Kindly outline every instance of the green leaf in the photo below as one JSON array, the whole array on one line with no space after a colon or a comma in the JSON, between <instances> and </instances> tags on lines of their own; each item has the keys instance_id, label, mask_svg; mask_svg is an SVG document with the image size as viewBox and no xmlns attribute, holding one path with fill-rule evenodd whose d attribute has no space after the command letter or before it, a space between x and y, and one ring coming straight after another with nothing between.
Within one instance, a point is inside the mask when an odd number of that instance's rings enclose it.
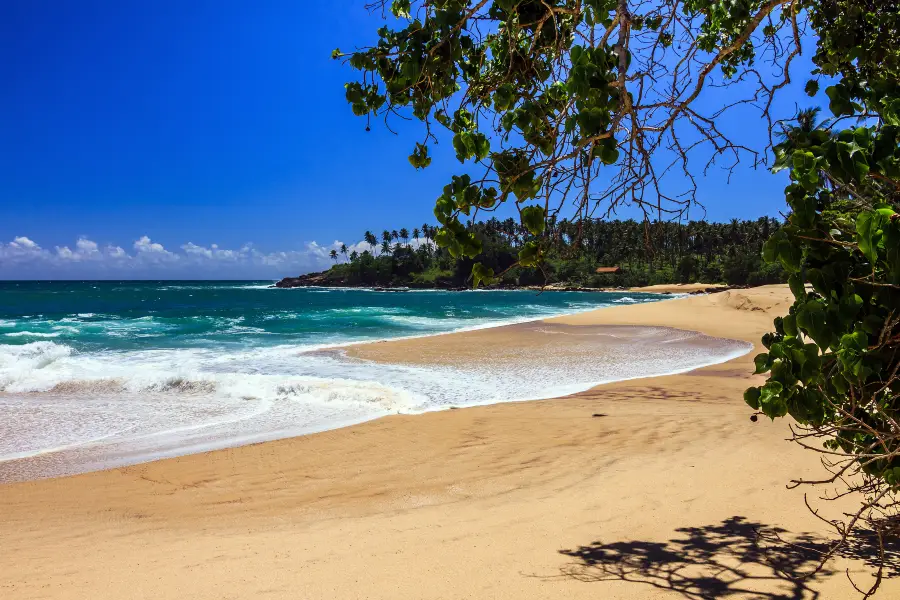
<instances>
[{"instance_id":1,"label":"green leaf","mask_svg":"<svg viewBox=\"0 0 900 600\"><path fill-rule=\"evenodd\" d=\"M410 16L411 4L410 0L393 0L391 7L391 11L394 16L400 18L409 18Z\"/></svg>"},{"instance_id":2,"label":"green leaf","mask_svg":"<svg viewBox=\"0 0 900 600\"><path fill-rule=\"evenodd\" d=\"M782 323L785 335L793 337L798 337L799 333L796 322L796 317L793 315L788 315L783 318Z\"/></svg>"},{"instance_id":3,"label":"green leaf","mask_svg":"<svg viewBox=\"0 0 900 600\"><path fill-rule=\"evenodd\" d=\"M518 254L518 258L519 262L522 266L529 267L537 266L541 260L541 254L540 247L536 241L530 241L525 244Z\"/></svg>"},{"instance_id":4,"label":"green leaf","mask_svg":"<svg viewBox=\"0 0 900 600\"><path fill-rule=\"evenodd\" d=\"M856 332L842 336L841 341L841 346L847 349L859 352L867 351L868 343L867 335L862 331L856 331Z\"/></svg>"},{"instance_id":5,"label":"green leaf","mask_svg":"<svg viewBox=\"0 0 900 600\"><path fill-rule=\"evenodd\" d=\"M468 149L468 145L465 143L470 134L466 133L457 133L452 140L453 147L456 153L456 157L461 163L471 156Z\"/></svg>"},{"instance_id":6,"label":"green leaf","mask_svg":"<svg viewBox=\"0 0 900 600\"><path fill-rule=\"evenodd\" d=\"M745 391L743 396L745 401L749 406L755 410L760 410L760 405L759 401L761 393L760 388L752 387L754 388L749 388Z\"/></svg>"},{"instance_id":7,"label":"green leaf","mask_svg":"<svg viewBox=\"0 0 900 600\"><path fill-rule=\"evenodd\" d=\"M766 415L772 419L785 416L788 412L787 408L787 404L781 396L784 390L783 384L777 381L770 380L760 390L759 402L760 408Z\"/></svg>"},{"instance_id":8,"label":"green leaf","mask_svg":"<svg viewBox=\"0 0 900 600\"><path fill-rule=\"evenodd\" d=\"M849 92L845 86L841 85L834 85L826 88L826 93L830 99L829 108L835 116L853 115L854 111L853 104L850 99Z\"/></svg>"},{"instance_id":9,"label":"green leaf","mask_svg":"<svg viewBox=\"0 0 900 600\"><path fill-rule=\"evenodd\" d=\"M425 145L417 142L414 151L408 158L411 165L417 169L425 168L430 165L432 160L428 155L428 147Z\"/></svg>"},{"instance_id":10,"label":"green leaf","mask_svg":"<svg viewBox=\"0 0 900 600\"><path fill-rule=\"evenodd\" d=\"M755 370L755 374L761 374L766 372L770 370L769 359L769 354L763 353L758 355L754 358Z\"/></svg>"},{"instance_id":11,"label":"green leaf","mask_svg":"<svg viewBox=\"0 0 900 600\"><path fill-rule=\"evenodd\" d=\"M799 274L795 273L788 278L789 287L796 300L805 300L806 294L805 286L802 278ZM775 261L767 261L771 263Z\"/></svg>"},{"instance_id":12,"label":"green leaf","mask_svg":"<svg viewBox=\"0 0 900 600\"><path fill-rule=\"evenodd\" d=\"M494 270L483 265L482 263L478 262L473 265L472 269L473 283L473 287L478 288L480 284L489 285L495 282Z\"/></svg>"},{"instance_id":13,"label":"green leaf","mask_svg":"<svg viewBox=\"0 0 900 600\"><path fill-rule=\"evenodd\" d=\"M798 246L791 243L786 240L777 243L777 250L778 258L786 270L791 273L797 273L800 271L802 258L802 249Z\"/></svg>"},{"instance_id":14,"label":"green leaf","mask_svg":"<svg viewBox=\"0 0 900 600\"><path fill-rule=\"evenodd\" d=\"M796 315L796 320L798 327L806 333L818 346L824 350L830 346L831 334L826 322L826 314L820 302L816 300L811 300L799 306Z\"/></svg>"},{"instance_id":15,"label":"green leaf","mask_svg":"<svg viewBox=\"0 0 900 600\"><path fill-rule=\"evenodd\" d=\"M522 209L521 214L521 221L530 234L537 236L542 234L545 228L545 212L543 207L539 206L529 206Z\"/></svg>"},{"instance_id":16,"label":"green leaf","mask_svg":"<svg viewBox=\"0 0 900 600\"><path fill-rule=\"evenodd\" d=\"M882 235L881 227L884 221L883 216L877 212L861 212L857 219L857 243L860 250L873 265L878 262L878 243Z\"/></svg>"},{"instance_id":17,"label":"green leaf","mask_svg":"<svg viewBox=\"0 0 900 600\"><path fill-rule=\"evenodd\" d=\"M474 147L474 155L477 160L484 160L490 153L490 143L484 134L478 133L473 137Z\"/></svg>"}]
</instances>

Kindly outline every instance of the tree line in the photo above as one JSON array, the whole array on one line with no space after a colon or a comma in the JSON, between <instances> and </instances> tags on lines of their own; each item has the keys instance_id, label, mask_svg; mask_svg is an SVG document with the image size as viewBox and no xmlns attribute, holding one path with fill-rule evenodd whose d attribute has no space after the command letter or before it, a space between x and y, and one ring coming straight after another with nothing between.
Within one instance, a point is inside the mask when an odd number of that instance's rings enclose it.
<instances>
[{"instance_id":1,"label":"tree line","mask_svg":"<svg viewBox=\"0 0 900 600\"><path fill-rule=\"evenodd\" d=\"M586 220L550 219L546 233L550 242L541 262L532 268L517 265L519 252L535 238L519 221L509 218L468 223L467 227L484 248L479 261L499 274L495 285L507 287L559 284L575 287L626 287L657 284L702 282L735 285L755 285L784 282L787 276L781 266L766 264L761 257L763 243L782 226L777 219L763 217L756 220L733 220L727 223L701 221L677 222L622 220ZM330 252L335 264L325 275L327 281L336 285L357 285L431 287L471 287L472 258L456 257L433 241L439 229L426 223L411 230L404 228L383 231L379 237L369 230L364 233L362 246L352 250L345 245Z\"/></svg>"}]
</instances>

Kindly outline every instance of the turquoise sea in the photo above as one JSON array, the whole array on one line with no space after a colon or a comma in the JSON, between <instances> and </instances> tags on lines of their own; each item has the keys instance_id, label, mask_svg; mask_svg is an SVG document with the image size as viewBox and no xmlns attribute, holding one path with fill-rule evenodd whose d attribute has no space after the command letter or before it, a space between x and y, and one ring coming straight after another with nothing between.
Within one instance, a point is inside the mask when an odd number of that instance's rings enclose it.
<instances>
[{"instance_id":1,"label":"turquoise sea","mask_svg":"<svg viewBox=\"0 0 900 600\"><path fill-rule=\"evenodd\" d=\"M663 296L628 293L501 291L390 291L316 288L273 289L270 282L148 281L134 282L90 281L86 282L0 282L0 481L82 471L329 429L394 413L412 413L458 406L547 397L580 390L601 382L678 371L722 360L747 351L742 343L703 346L687 335L637 337L619 359L584 356L581 364L526 359L516 372L494 373L486 366L427 368L403 365L376 365L319 350L353 342L435 334L492 326L605 307L662 300Z\"/></svg>"}]
</instances>

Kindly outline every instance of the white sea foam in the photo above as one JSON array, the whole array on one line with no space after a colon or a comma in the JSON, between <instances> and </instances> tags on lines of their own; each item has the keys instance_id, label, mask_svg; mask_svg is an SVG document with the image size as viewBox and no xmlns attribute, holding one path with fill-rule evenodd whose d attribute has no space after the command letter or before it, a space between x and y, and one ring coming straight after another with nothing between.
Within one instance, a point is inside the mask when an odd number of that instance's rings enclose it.
<instances>
[{"instance_id":1,"label":"white sea foam","mask_svg":"<svg viewBox=\"0 0 900 600\"><path fill-rule=\"evenodd\" d=\"M3 334L4 336L9 337L25 337L48 338L55 338L60 336L62 332L56 332L50 333L42 332L20 331L15 332L11 332Z\"/></svg>"}]
</instances>

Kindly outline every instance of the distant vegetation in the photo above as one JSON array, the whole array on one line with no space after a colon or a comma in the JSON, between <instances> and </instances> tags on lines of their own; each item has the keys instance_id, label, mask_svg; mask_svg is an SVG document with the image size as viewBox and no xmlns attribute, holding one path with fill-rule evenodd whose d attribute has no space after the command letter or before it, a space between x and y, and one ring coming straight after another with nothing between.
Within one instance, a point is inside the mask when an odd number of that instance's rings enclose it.
<instances>
[{"instance_id":1,"label":"distant vegetation","mask_svg":"<svg viewBox=\"0 0 900 600\"><path fill-rule=\"evenodd\" d=\"M756 285L787 281L781 265L766 264L761 257L763 243L782 225L774 219L762 218L754 221L733 220L729 224L694 221L687 223L594 220L575 222L561 220L548 222L549 248L537 268L516 266L520 250L534 238L517 220L489 220L468 225L482 243L481 263L498 273L497 286L510 287L559 283L574 287L609 287L696 282ZM346 247L331 252L336 264L317 282L321 285L349 285L431 287L471 287L472 258L454 258L432 241L438 228L425 224L418 228L383 231L379 237L368 231L363 236L368 249L350 252ZM619 267L617 273L597 273L598 267Z\"/></svg>"}]
</instances>

